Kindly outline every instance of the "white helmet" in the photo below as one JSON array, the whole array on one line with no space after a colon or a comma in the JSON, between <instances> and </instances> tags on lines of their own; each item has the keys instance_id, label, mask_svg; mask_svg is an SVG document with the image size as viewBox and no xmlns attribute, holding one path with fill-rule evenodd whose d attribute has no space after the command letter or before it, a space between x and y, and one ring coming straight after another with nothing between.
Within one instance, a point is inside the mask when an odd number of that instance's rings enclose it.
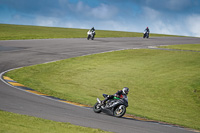
<instances>
[{"instance_id":1,"label":"white helmet","mask_svg":"<svg viewBox=\"0 0 200 133\"><path fill-rule=\"evenodd\" d=\"M129 88L127 87L125 87L122 89L123 93L123 94L127 95L129 91Z\"/></svg>"}]
</instances>

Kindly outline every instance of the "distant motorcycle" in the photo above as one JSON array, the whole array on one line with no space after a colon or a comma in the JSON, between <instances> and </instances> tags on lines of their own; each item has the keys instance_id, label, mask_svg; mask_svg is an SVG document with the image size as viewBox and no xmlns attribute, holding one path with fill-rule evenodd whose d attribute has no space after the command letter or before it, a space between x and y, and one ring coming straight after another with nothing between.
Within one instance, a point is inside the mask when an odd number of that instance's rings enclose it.
<instances>
[{"instance_id":1,"label":"distant motorcycle","mask_svg":"<svg viewBox=\"0 0 200 133\"><path fill-rule=\"evenodd\" d=\"M102 111L106 111L106 110L111 112L111 114L117 117L121 117L126 113L126 109L128 106L128 100L127 96L123 95L123 98L114 97L113 99L109 100L103 105L102 105L100 100L98 99L100 98L97 98L97 102L93 107L93 111L96 113L100 113ZM107 94L103 94L103 96L105 99L108 95Z\"/></svg>"},{"instance_id":2,"label":"distant motorcycle","mask_svg":"<svg viewBox=\"0 0 200 133\"><path fill-rule=\"evenodd\" d=\"M145 31L143 37L144 38L149 38L149 32Z\"/></svg>"},{"instance_id":3,"label":"distant motorcycle","mask_svg":"<svg viewBox=\"0 0 200 133\"><path fill-rule=\"evenodd\" d=\"M96 31L91 31L90 29L87 33L88 37L87 36L88 41L89 39L94 40L95 32Z\"/></svg>"}]
</instances>

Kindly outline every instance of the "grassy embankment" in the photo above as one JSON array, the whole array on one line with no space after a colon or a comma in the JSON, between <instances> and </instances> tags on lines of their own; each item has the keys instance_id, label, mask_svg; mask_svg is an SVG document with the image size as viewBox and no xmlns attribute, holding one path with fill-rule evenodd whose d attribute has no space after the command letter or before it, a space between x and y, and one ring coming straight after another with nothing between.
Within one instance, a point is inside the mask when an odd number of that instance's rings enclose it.
<instances>
[{"instance_id":1,"label":"grassy embankment","mask_svg":"<svg viewBox=\"0 0 200 133\"><path fill-rule=\"evenodd\" d=\"M129 101L129 106L127 110L127 113L156 120L163 121L196 129L200 129L200 83L200 52L169 51L142 49L137 50L128 50L105 53L73 58L46 64L37 65L15 70L8 73L6 75L27 86L41 92L61 98L84 104L92 105L96 102L96 97L101 97L102 93L112 94L123 87L126 86L130 88Z\"/></svg>"},{"instance_id":2,"label":"grassy embankment","mask_svg":"<svg viewBox=\"0 0 200 133\"><path fill-rule=\"evenodd\" d=\"M174 45L164 46L160 46L160 48L174 49L181 50L185 50L196 51L200 51L200 45L199 47L200 44L191 44L193 45L189 44L184 44L180 45Z\"/></svg>"},{"instance_id":3,"label":"grassy embankment","mask_svg":"<svg viewBox=\"0 0 200 133\"><path fill-rule=\"evenodd\" d=\"M88 29L78 29L66 28L46 27L34 26L16 25L0 24L0 40L12 40L31 39L39 39L58 38L86 38ZM110 31L101 30L97 30L96 33L96 37L142 37L143 33L130 32ZM153 36L171 36L169 35L155 34L151 34L151 38Z\"/></svg>"},{"instance_id":4,"label":"grassy embankment","mask_svg":"<svg viewBox=\"0 0 200 133\"><path fill-rule=\"evenodd\" d=\"M43 119L29 116L25 115L21 115L3 111L0 111L0 127L1 125L0 132L3 133L60 133L64 132L69 133L109 133L101 130L77 126L70 124L71 123L57 122Z\"/></svg>"}]
</instances>

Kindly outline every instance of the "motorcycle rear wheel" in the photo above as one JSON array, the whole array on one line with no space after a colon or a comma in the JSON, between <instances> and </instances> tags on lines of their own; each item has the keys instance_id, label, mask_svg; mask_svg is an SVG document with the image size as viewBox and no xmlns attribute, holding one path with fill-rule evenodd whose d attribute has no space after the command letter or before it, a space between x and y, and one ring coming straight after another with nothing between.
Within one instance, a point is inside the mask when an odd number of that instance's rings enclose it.
<instances>
[{"instance_id":1,"label":"motorcycle rear wheel","mask_svg":"<svg viewBox=\"0 0 200 133\"><path fill-rule=\"evenodd\" d=\"M126 107L123 105L121 105L117 107L114 109L113 115L116 117L122 117L126 112Z\"/></svg>"},{"instance_id":2,"label":"motorcycle rear wheel","mask_svg":"<svg viewBox=\"0 0 200 133\"><path fill-rule=\"evenodd\" d=\"M100 108L98 101L93 107L93 111L96 113L100 113L101 111L101 106Z\"/></svg>"}]
</instances>

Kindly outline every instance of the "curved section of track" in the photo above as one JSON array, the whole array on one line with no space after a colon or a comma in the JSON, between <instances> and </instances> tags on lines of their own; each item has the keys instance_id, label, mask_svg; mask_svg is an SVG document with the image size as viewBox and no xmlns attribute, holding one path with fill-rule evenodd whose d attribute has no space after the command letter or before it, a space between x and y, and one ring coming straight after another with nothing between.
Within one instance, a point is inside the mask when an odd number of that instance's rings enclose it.
<instances>
[{"instance_id":1,"label":"curved section of track","mask_svg":"<svg viewBox=\"0 0 200 133\"><path fill-rule=\"evenodd\" d=\"M143 39L141 38L97 38L93 41L89 41L85 39L53 39L31 40L2 41L0 41L0 73L5 71L9 69L43 63L58 60L79 56L110 51L126 49L143 48L147 48L150 46L166 45L183 44L196 44L200 43L200 38L192 38L184 37L186 38L172 37L173 38L165 37L160 37L158 38ZM116 118L102 113L100 114L95 114L90 108L80 107L60 102L30 93L25 92L12 87L0 81L0 109L16 113L29 115L62 122L69 122L73 124L95 128L99 128L108 131L129 133L133 132L142 133L185 133L194 132L187 129L172 126L168 125L151 122L140 121L132 119L126 118Z\"/></svg>"}]
</instances>

